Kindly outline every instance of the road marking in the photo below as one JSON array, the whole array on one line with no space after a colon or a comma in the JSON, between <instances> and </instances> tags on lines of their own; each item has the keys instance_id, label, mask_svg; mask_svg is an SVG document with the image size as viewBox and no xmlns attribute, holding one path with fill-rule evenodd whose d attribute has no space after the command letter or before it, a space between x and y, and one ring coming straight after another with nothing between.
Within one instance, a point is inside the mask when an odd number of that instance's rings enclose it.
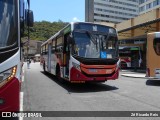
<instances>
[{"instance_id":1,"label":"road marking","mask_svg":"<svg viewBox=\"0 0 160 120\"><path fill-rule=\"evenodd\" d=\"M23 111L23 104L24 92L20 92L20 111ZM23 120L23 117L19 117L19 120Z\"/></svg>"},{"instance_id":2,"label":"road marking","mask_svg":"<svg viewBox=\"0 0 160 120\"><path fill-rule=\"evenodd\" d=\"M20 92L20 111L23 111L23 104L24 92ZM22 72L22 84L24 81L24 75L25 77L24 73L25 75L24 67L23 65ZM19 120L23 120L23 117L19 117Z\"/></svg>"},{"instance_id":3,"label":"road marking","mask_svg":"<svg viewBox=\"0 0 160 120\"><path fill-rule=\"evenodd\" d=\"M24 74L22 77L22 82L24 82Z\"/></svg>"}]
</instances>

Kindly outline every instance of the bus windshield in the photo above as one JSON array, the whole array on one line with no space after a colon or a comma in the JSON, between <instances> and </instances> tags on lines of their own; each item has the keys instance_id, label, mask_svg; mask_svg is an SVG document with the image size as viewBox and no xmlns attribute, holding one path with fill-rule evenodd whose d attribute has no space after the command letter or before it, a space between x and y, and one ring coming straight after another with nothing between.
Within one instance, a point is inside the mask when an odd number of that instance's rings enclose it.
<instances>
[{"instance_id":1,"label":"bus windshield","mask_svg":"<svg viewBox=\"0 0 160 120\"><path fill-rule=\"evenodd\" d=\"M125 50L119 50L119 56L121 57L125 57L132 56L131 51L127 50L129 51Z\"/></svg>"},{"instance_id":2,"label":"bus windshield","mask_svg":"<svg viewBox=\"0 0 160 120\"><path fill-rule=\"evenodd\" d=\"M80 32L74 32L74 37L73 54L74 54L80 57L89 58L116 58L118 57L117 52L117 36L112 36L108 34L102 34L98 33L98 35L95 31L95 33L91 33L87 31L83 32L82 31Z\"/></svg>"},{"instance_id":3,"label":"bus windshield","mask_svg":"<svg viewBox=\"0 0 160 120\"><path fill-rule=\"evenodd\" d=\"M0 49L7 48L5 47L10 47L14 45L17 45L18 39L18 25L17 20L18 18L16 10L17 12L17 3L16 5L17 0L0 0Z\"/></svg>"}]
</instances>

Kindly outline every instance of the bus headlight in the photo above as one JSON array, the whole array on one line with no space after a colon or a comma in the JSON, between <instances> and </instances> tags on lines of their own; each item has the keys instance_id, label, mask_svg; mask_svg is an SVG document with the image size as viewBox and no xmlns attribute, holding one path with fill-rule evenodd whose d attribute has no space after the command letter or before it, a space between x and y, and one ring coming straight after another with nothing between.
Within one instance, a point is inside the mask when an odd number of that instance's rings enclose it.
<instances>
[{"instance_id":1,"label":"bus headlight","mask_svg":"<svg viewBox=\"0 0 160 120\"><path fill-rule=\"evenodd\" d=\"M16 65L15 67L13 67L7 70L0 73L0 83L1 84L1 83L4 84L9 81L13 78L15 77L17 69ZM1 85L0 85L0 86L1 86Z\"/></svg>"},{"instance_id":2,"label":"bus headlight","mask_svg":"<svg viewBox=\"0 0 160 120\"><path fill-rule=\"evenodd\" d=\"M76 64L77 63L72 62L73 67L80 71L81 69L80 70L80 65Z\"/></svg>"}]
</instances>

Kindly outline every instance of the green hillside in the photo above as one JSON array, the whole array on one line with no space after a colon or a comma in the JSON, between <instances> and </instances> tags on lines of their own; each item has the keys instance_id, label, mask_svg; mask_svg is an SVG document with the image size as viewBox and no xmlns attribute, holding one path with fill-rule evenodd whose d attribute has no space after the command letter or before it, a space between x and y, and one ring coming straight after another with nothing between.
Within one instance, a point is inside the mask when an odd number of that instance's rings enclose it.
<instances>
[{"instance_id":1,"label":"green hillside","mask_svg":"<svg viewBox=\"0 0 160 120\"><path fill-rule=\"evenodd\" d=\"M46 21L36 22L34 23L34 27L30 28L30 39L33 40L43 40L41 41L46 40L49 38L61 29L69 23L66 23L59 20L58 22L50 22ZM26 27L24 37L27 37L27 33L28 29Z\"/></svg>"}]
</instances>

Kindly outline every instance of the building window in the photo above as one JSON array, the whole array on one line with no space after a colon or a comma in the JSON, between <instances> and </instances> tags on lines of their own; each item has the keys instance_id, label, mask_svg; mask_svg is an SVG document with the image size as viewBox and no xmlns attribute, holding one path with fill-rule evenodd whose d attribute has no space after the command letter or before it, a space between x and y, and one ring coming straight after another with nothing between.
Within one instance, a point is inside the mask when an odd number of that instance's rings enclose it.
<instances>
[{"instance_id":1,"label":"building window","mask_svg":"<svg viewBox=\"0 0 160 120\"><path fill-rule=\"evenodd\" d=\"M143 4L145 1L146 0L139 0L139 4Z\"/></svg>"},{"instance_id":2,"label":"building window","mask_svg":"<svg viewBox=\"0 0 160 120\"><path fill-rule=\"evenodd\" d=\"M156 0L154 1L153 2L153 7L157 5L158 5Z\"/></svg>"},{"instance_id":3,"label":"building window","mask_svg":"<svg viewBox=\"0 0 160 120\"><path fill-rule=\"evenodd\" d=\"M157 0L153 1L153 6L155 6L160 4L160 0Z\"/></svg>"},{"instance_id":4,"label":"building window","mask_svg":"<svg viewBox=\"0 0 160 120\"><path fill-rule=\"evenodd\" d=\"M145 10L145 6L140 7L140 10L138 11L143 12Z\"/></svg>"},{"instance_id":5,"label":"building window","mask_svg":"<svg viewBox=\"0 0 160 120\"><path fill-rule=\"evenodd\" d=\"M146 5L146 9L150 9L152 6L152 4L150 3Z\"/></svg>"}]
</instances>

